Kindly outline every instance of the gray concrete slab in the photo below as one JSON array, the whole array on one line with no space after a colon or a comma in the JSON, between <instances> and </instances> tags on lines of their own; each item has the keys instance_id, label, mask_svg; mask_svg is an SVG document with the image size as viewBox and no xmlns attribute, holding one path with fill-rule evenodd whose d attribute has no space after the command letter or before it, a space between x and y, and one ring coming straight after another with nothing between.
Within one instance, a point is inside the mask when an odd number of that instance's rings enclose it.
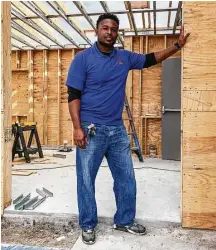
<instances>
[{"instance_id":1,"label":"gray concrete slab","mask_svg":"<svg viewBox=\"0 0 216 250\"><path fill-rule=\"evenodd\" d=\"M44 154L48 160L46 164L35 163L33 164L15 165L13 169L36 169L37 173L29 176L13 176L12 185L12 194L13 200L22 193L26 194L31 192L32 196L36 195L35 189L44 187L54 193L54 197L49 198L33 211L24 211L24 214L38 213L51 214L69 214L78 215L77 205L76 184L75 151L68 153L61 153L67 155L66 159L55 158L51 157L53 153L58 153L54 150L44 150ZM134 165L137 183L137 220L162 221L180 223L180 162L170 161L165 161L158 159L148 159L142 164L134 156ZM96 197L98 208L98 213L99 217L104 217L113 218L116 209L113 191L113 181L109 169L105 160L104 160L98 174L96 181ZM18 212L14 208L13 204L5 210L5 215Z\"/></svg>"},{"instance_id":2,"label":"gray concrete slab","mask_svg":"<svg viewBox=\"0 0 216 250\"><path fill-rule=\"evenodd\" d=\"M97 239L95 244L90 246L83 243L80 236L71 250L102 250L118 250L122 249L127 250L211 250L216 249L215 232L211 231L191 230L169 227L171 228L157 228L149 227L147 235L141 236L137 236L122 232L116 231L110 228L102 228L97 231Z\"/></svg>"}]
</instances>

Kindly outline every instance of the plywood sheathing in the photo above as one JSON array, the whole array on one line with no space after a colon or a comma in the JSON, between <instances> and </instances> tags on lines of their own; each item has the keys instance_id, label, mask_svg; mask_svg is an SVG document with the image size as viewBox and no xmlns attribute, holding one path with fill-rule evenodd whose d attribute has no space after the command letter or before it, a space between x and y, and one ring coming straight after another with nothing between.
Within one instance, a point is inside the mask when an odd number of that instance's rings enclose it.
<instances>
[{"instance_id":1,"label":"plywood sheathing","mask_svg":"<svg viewBox=\"0 0 216 250\"><path fill-rule=\"evenodd\" d=\"M161 100L162 84L161 80L162 70L162 66L163 65L159 64L141 71L137 70L131 71L128 76L126 92L128 97L130 106L132 111L136 129L143 153L148 155L149 144L154 144L157 148L157 155L161 156L162 152L161 151L161 118L153 119L148 118L146 123L139 118L149 114L153 114L158 117L162 116L161 115ZM134 37L124 37L125 45L125 49L139 53L149 53L164 49L165 48L174 44L177 40L179 36L156 36ZM179 57L181 56L180 52L179 52L172 56L175 57ZM126 127L130 127L127 121L125 122ZM147 151L145 152L144 148L147 148ZM147 134L147 138L145 138L145 134ZM125 112L123 117L126 117Z\"/></svg>"},{"instance_id":2,"label":"plywood sheathing","mask_svg":"<svg viewBox=\"0 0 216 250\"><path fill-rule=\"evenodd\" d=\"M201 228L216 229L216 41L216 29L215 2L184 2L183 11L183 18L185 30L192 33L189 40L183 51L182 76L182 223L183 227Z\"/></svg>"},{"instance_id":3,"label":"plywood sheathing","mask_svg":"<svg viewBox=\"0 0 216 250\"><path fill-rule=\"evenodd\" d=\"M65 83L69 67L75 55L82 50L76 49L71 50L67 50L37 51L33 51L33 77L34 95L33 100L34 119L38 124L38 129L41 142L47 145L58 145L63 143L63 140L67 140L70 145L74 145L73 136L73 128L70 116L68 111L67 90ZM127 80L127 86L126 90L128 99L133 115L137 133L144 150L146 140L147 144L147 149L150 143L157 145L157 154L161 156L161 119L148 119L147 124L147 132L144 134L145 124L141 127L140 117L150 113L161 114L161 64L141 71L137 70L130 71ZM125 37L125 49L139 53L148 53L162 49L173 44L176 40L178 36L147 36L145 37ZM17 81L21 84L25 78L24 84L25 88L28 84L28 72L13 71L13 79L18 78L22 73L22 79ZM22 108L19 104L16 108L21 110L20 115L27 113L25 104ZM12 60L12 66L16 68L15 61L16 54L13 51ZM21 51L20 58L23 60L27 58L23 53L27 52ZM24 68L29 63L27 61L20 61ZM17 92L25 91L19 86ZM129 123L125 122L127 129L129 129ZM16 102L16 96L14 96L13 102ZM13 81L13 85L16 86L17 82ZM146 133L148 138L143 138ZM180 56L179 52L174 56ZM126 117L125 111L123 116Z\"/></svg>"}]
</instances>

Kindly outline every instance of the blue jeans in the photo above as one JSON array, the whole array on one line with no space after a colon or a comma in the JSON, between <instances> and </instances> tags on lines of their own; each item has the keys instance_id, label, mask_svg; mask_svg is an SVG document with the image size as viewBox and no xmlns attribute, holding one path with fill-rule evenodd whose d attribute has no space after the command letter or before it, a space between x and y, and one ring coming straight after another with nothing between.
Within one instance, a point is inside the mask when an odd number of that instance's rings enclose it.
<instances>
[{"instance_id":1,"label":"blue jeans","mask_svg":"<svg viewBox=\"0 0 216 250\"><path fill-rule=\"evenodd\" d=\"M86 149L82 149L77 146L76 157L77 183L78 206L79 210L79 224L82 229L93 228L97 225L98 221L97 214L97 209L95 197L95 179L104 156L106 156L114 181L114 184L113 191L114 189L117 210L114 217L114 223L120 225L131 225L134 221L136 210L136 183L132 161L130 146L130 141L128 137L126 129L123 125L112 126L100 125L96 125L96 136L89 136L87 126L91 123L83 122L82 126L88 137L88 143Z\"/></svg>"}]
</instances>

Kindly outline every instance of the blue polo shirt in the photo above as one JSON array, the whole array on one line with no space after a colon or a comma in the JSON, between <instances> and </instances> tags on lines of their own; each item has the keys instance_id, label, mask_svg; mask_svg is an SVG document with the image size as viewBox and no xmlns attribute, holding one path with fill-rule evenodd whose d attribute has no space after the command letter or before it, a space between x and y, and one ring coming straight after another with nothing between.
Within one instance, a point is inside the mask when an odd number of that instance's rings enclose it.
<instances>
[{"instance_id":1,"label":"blue polo shirt","mask_svg":"<svg viewBox=\"0 0 216 250\"><path fill-rule=\"evenodd\" d=\"M78 89L82 91L81 100L80 113L81 121L85 121L97 124L106 125L123 125L122 117L122 113L124 105L124 101L126 82L129 70L136 69L142 69L146 60L146 55L134 53L126 50L121 50L113 48L111 55L107 56L100 52L95 42L95 44L91 47L78 53L73 60L69 69L66 85Z\"/></svg>"}]
</instances>

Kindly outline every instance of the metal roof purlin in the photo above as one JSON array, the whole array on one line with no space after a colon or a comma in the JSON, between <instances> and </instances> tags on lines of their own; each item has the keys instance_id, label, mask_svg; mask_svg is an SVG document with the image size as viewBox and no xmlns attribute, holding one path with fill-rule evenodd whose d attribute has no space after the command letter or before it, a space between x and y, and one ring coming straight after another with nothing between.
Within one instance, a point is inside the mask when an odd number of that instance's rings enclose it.
<instances>
[{"instance_id":1,"label":"metal roof purlin","mask_svg":"<svg viewBox=\"0 0 216 250\"><path fill-rule=\"evenodd\" d=\"M168 14L168 18L167 27L170 27L170 23L171 11L169 11ZM172 7L172 1L169 1L169 7Z\"/></svg>"},{"instance_id":2,"label":"metal roof purlin","mask_svg":"<svg viewBox=\"0 0 216 250\"><path fill-rule=\"evenodd\" d=\"M18 6L14 4L15 3L11 1L11 5L13 5L22 15L26 17L26 15Z\"/></svg>"},{"instance_id":3,"label":"metal roof purlin","mask_svg":"<svg viewBox=\"0 0 216 250\"><path fill-rule=\"evenodd\" d=\"M66 14L59 4L55 1L47 1L47 2L61 17L76 31L88 44L92 45L92 42L91 41L85 34L72 20L68 18ZM50 18L49 20L51 21Z\"/></svg>"},{"instance_id":4,"label":"metal roof purlin","mask_svg":"<svg viewBox=\"0 0 216 250\"><path fill-rule=\"evenodd\" d=\"M11 37L16 40L22 43L27 45L27 46L32 48L35 49L37 48L35 47L23 39L16 35L12 33L11 32Z\"/></svg>"},{"instance_id":5,"label":"metal roof purlin","mask_svg":"<svg viewBox=\"0 0 216 250\"><path fill-rule=\"evenodd\" d=\"M151 28L151 21L150 12L148 12L148 28ZM150 8L150 2L148 0L148 8ZM153 9L153 11L154 11L154 10Z\"/></svg>"},{"instance_id":6,"label":"metal roof purlin","mask_svg":"<svg viewBox=\"0 0 216 250\"><path fill-rule=\"evenodd\" d=\"M23 50L22 47L21 47L17 45L12 42L11 43L12 46L21 50Z\"/></svg>"},{"instance_id":7,"label":"metal roof purlin","mask_svg":"<svg viewBox=\"0 0 216 250\"><path fill-rule=\"evenodd\" d=\"M102 7L106 13L111 13L107 4L106 1L100 1ZM118 38L119 42L121 43L124 48L124 43L119 33Z\"/></svg>"},{"instance_id":8,"label":"metal roof purlin","mask_svg":"<svg viewBox=\"0 0 216 250\"><path fill-rule=\"evenodd\" d=\"M96 25L89 15L88 14L84 7L80 2L81 1L73 1L73 2L75 5L79 10L85 18L87 21L96 32Z\"/></svg>"},{"instance_id":9,"label":"metal roof purlin","mask_svg":"<svg viewBox=\"0 0 216 250\"><path fill-rule=\"evenodd\" d=\"M137 34L137 30L135 21L133 13L131 6L131 2L129 1L125 1L125 7L127 7L129 11L129 15L131 20L132 26L135 33L136 36Z\"/></svg>"},{"instance_id":10,"label":"metal roof purlin","mask_svg":"<svg viewBox=\"0 0 216 250\"><path fill-rule=\"evenodd\" d=\"M12 19L11 23L11 27L16 30L28 37L42 45L48 49L50 48L50 46L44 43L39 39L35 36L30 33L25 29L14 21Z\"/></svg>"},{"instance_id":11,"label":"metal roof purlin","mask_svg":"<svg viewBox=\"0 0 216 250\"><path fill-rule=\"evenodd\" d=\"M153 12L154 26L154 35L156 35L156 1L153 1L153 6L154 12Z\"/></svg>"},{"instance_id":12,"label":"metal roof purlin","mask_svg":"<svg viewBox=\"0 0 216 250\"><path fill-rule=\"evenodd\" d=\"M41 17L41 19L49 25L60 34L68 40L77 47L79 47L79 45L74 41L72 37L71 37L56 25L52 20L47 18L44 14L37 6L32 3L34 2L26 1L21 1L21 3L27 7L33 12L37 15Z\"/></svg>"},{"instance_id":13,"label":"metal roof purlin","mask_svg":"<svg viewBox=\"0 0 216 250\"><path fill-rule=\"evenodd\" d=\"M133 9L133 12L134 14L139 13L150 13L155 11L152 9L147 9L139 10ZM156 12L163 12L172 11L176 11L179 9L177 8L166 8L162 9L156 9ZM119 14L119 15L123 14L127 14L130 12L127 10L121 10L117 11L113 11L110 13L115 14ZM66 14L67 17L81 17L83 16L82 13L76 13L72 14ZM105 12L92 12L88 13L88 16L97 16L102 14ZM49 14L51 15L46 15L47 18L58 18L62 17L58 14ZM27 19L40 19L40 17L38 16L26 16ZM17 19L13 17L12 17L12 19Z\"/></svg>"},{"instance_id":14,"label":"metal roof purlin","mask_svg":"<svg viewBox=\"0 0 216 250\"><path fill-rule=\"evenodd\" d=\"M12 7L12 12L17 18L25 23L47 38L52 41L56 44L60 46L61 48L65 47L60 43L48 33L45 31L39 26L34 22L31 20L26 19L26 17L22 15L13 8Z\"/></svg>"},{"instance_id":15,"label":"metal roof purlin","mask_svg":"<svg viewBox=\"0 0 216 250\"><path fill-rule=\"evenodd\" d=\"M145 28L145 16L143 12L142 14L142 18L143 28Z\"/></svg>"},{"instance_id":16,"label":"metal roof purlin","mask_svg":"<svg viewBox=\"0 0 216 250\"><path fill-rule=\"evenodd\" d=\"M175 34L176 28L179 20L179 16L181 9L182 5L182 1L179 1L178 5L178 9L176 15L173 28L173 34Z\"/></svg>"}]
</instances>

